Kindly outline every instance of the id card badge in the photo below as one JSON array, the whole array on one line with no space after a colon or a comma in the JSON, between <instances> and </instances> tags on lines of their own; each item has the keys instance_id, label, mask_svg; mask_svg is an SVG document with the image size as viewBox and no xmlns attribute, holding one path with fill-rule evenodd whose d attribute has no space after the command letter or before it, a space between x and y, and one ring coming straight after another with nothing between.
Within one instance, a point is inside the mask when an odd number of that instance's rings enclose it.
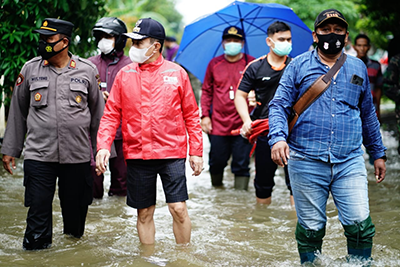
<instances>
[{"instance_id":1,"label":"id card badge","mask_svg":"<svg viewBox=\"0 0 400 267\"><path fill-rule=\"evenodd\" d=\"M105 82L101 82L100 85L102 90L106 90L107 88L107 83Z\"/></svg>"},{"instance_id":2,"label":"id card badge","mask_svg":"<svg viewBox=\"0 0 400 267\"><path fill-rule=\"evenodd\" d=\"M229 95L230 100L234 100L234 93L233 88L234 87L230 86Z\"/></svg>"}]
</instances>

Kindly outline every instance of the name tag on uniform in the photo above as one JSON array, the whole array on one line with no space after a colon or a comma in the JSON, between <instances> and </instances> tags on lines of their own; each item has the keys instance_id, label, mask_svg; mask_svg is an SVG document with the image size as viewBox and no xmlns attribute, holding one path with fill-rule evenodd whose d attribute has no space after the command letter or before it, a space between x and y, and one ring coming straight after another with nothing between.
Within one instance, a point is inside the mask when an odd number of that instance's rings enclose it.
<instances>
[{"instance_id":1,"label":"name tag on uniform","mask_svg":"<svg viewBox=\"0 0 400 267\"><path fill-rule=\"evenodd\" d=\"M101 82L100 84L101 88L107 88L107 83L105 82Z\"/></svg>"}]
</instances>

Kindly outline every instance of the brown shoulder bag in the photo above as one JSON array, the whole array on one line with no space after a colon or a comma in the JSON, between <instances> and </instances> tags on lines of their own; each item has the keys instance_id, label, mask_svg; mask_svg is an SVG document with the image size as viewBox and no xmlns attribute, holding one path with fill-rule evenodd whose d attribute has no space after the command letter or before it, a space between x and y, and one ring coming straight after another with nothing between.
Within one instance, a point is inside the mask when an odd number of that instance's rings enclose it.
<instances>
[{"instance_id":1,"label":"brown shoulder bag","mask_svg":"<svg viewBox=\"0 0 400 267\"><path fill-rule=\"evenodd\" d=\"M346 53L343 53L329 71L325 74L320 76L303 94L297 101L292 108L292 113L288 121L289 125L289 135L297 121L298 117L315 101L324 93L329 86L332 78L338 71L344 63L347 57Z\"/></svg>"}]
</instances>

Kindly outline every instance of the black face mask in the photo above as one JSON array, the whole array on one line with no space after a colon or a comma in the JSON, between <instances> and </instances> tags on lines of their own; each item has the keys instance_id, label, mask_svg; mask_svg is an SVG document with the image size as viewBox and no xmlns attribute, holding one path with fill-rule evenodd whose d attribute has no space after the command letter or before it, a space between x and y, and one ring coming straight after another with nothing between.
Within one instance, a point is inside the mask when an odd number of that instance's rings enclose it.
<instances>
[{"instance_id":1,"label":"black face mask","mask_svg":"<svg viewBox=\"0 0 400 267\"><path fill-rule=\"evenodd\" d=\"M63 40L63 38L53 43L48 43L43 40L39 40L38 51L38 52L42 57L42 58L46 60L56 55L65 49L69 46L69 44L65 47L62 49L58 51L54 51L54 46L58 43Z\"/></svg>"},{"instance_id":2,"label":"black face mask","mask_svg":"<svg viewBox=\"0 0 400 267\"><path fill-rule=\"evenodd\" d=\"M318 38L318 41L317 45L319 49L323 52L327 54L336 54L340 53L343 48L345 44L345 40L346 34L342 35L340 35L333 33L329 33L331 34L324 35L316 34Z\"/></svg>"}]
</instances>

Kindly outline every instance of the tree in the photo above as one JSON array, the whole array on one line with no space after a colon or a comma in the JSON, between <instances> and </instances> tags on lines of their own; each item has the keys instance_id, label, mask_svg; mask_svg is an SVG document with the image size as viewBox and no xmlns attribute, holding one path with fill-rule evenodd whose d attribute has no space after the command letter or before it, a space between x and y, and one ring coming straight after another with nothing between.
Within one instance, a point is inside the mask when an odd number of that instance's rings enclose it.
<instances>
[{"instance_id":1,"label":"tree","mask_svg":"<svg viewBox=\"0 0 400 267\"><path fill-rule=\"evenodd\" d=\"M357 27L366 32L367 32L373 43L383 48L387 48L390 54L392 49L388 49L388 42L391 38L395 38L396 42L392 45L394 49L393 53L400 52L400 42L398 41L400 38L400 1L365 0L359 0L360 6L359 10L362 15L362 20L358 21Z\"/></svg>"},{"instance_id":2,"label":"tree","mask_svg":"<svg viewBox=\"0 0 400 267\"><path fill-rule=\"evenodd\" d=\"M132 29L136 22L139 18L150 17L160 22L164 26L167 35L176 35L180 33L183 29L182 20L182 16L175 8L175 0L110 0L107 4L107 8L109 11L109 15L118 17L124 21L128 25L128 29Z\"/></svg>"},{"instance_id":3,"label":"tree","mask_svg":"<svg viewBox=\"0 0 400 267\"><path fill-rule=\"evenodd\" d=\"M14 0L3 0L0 9L0 34L1 38L0 47L0 77L4 75L4 84L0 86L1 91L4 93L5 99L0 99L8 108L12 89L19 72L25 62L37 55L37 47L39 38L39 34L31 32L35 29L39 28L46 17L59 18L74 23L73 41L70 47L71 52L81 56L86 57L95 49L94 44L91 40L91 28L99 17L103 16L106 12L104 8L105 0L72 0L66 1L52 0L26 0L22 1Z\"/></svg>"}]
</instances>

